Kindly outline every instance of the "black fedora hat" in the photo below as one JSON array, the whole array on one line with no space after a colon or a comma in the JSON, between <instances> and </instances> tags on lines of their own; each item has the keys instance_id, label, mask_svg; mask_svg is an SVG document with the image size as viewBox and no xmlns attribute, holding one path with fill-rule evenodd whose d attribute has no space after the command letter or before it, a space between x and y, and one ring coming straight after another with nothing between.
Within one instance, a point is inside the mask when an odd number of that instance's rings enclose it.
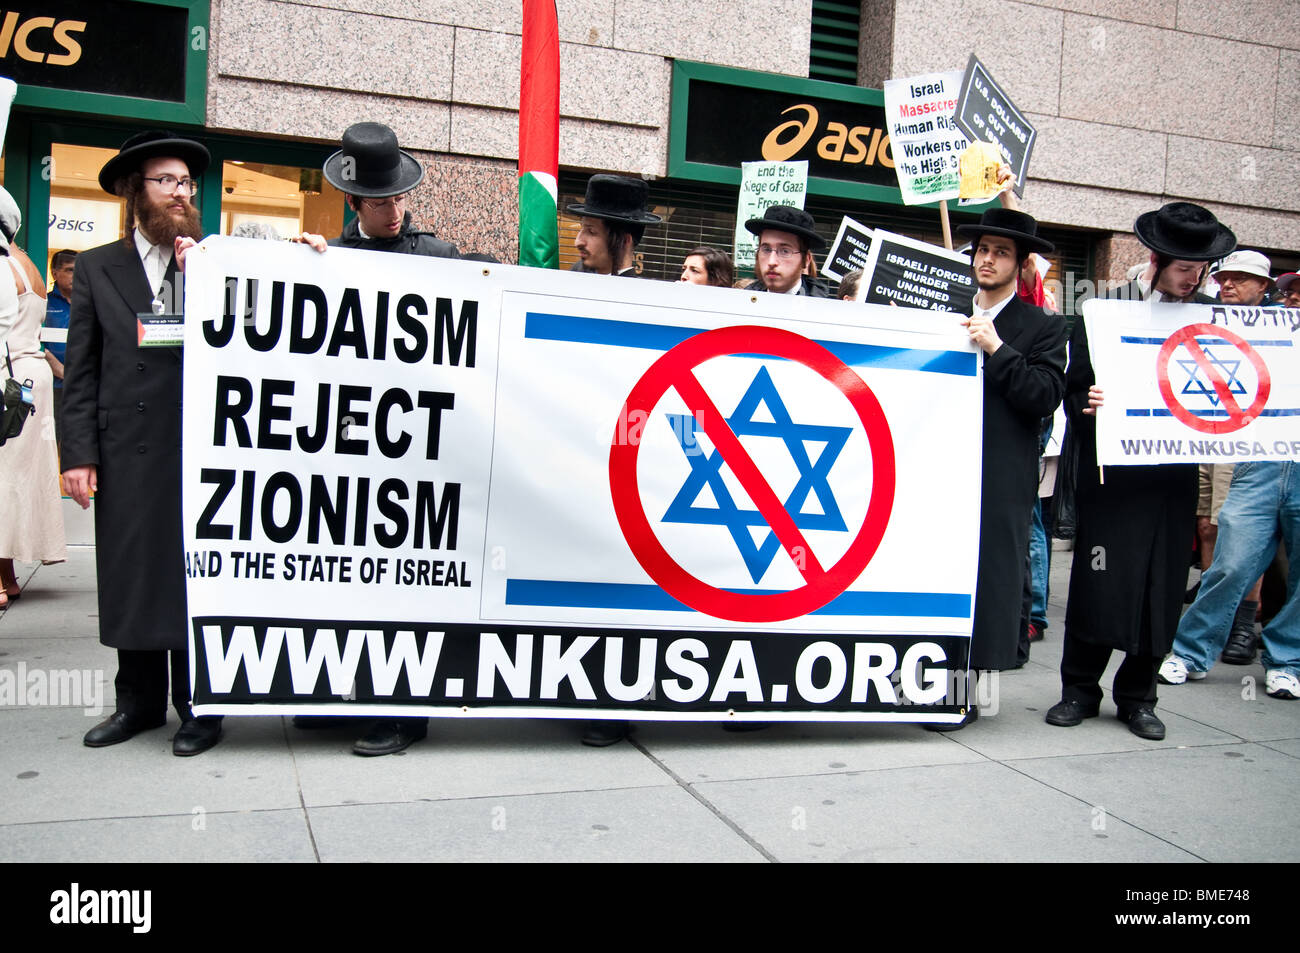
<instances>
[{"instance_id":1,"label":"black fedora hat","mask_svg":"<svg viewBox=\"0 0 1300 953\"><path fill-rule=\"evenodd\" d=\"M211 161L210 153L201 143L160 130L148 130L132 136L124 142L117 155L109 159L101 169L98 178L101 189L116 196L116 184L118 180L138 170L145 160L158 157L174 157L186 162L191 177L196 179L204 173Z\"/></svg>"},{"instance_id":2,"label":"black fedora hat","mask_svg":"<svg viewBox=\"0 0 1300 953\"><path fill-rule=\"evenodd\" d=\"M1157 210L1140 215L1134 225L1134 232L1144 246L1167 257L1191 261L1212 261L1225 256L1236 248L1237 242L1235 234L1225 226L1207 209L1193 203L1176 202L1166 204Z\"/></svg>"},{"instance_id":3,"label":"black fedora hat","mask_svg":"<svg viewBox=\"0 0 1300 953\"><path fill-rule=\"evenodd\" d=\"M1054 250L1053 244L1037 235L1037 223L1033 217L1021 211L1004 208L991 208L984 211L978 224L967 224L959 226L956 231L959 236L973 241L983 235L995 235L1012 239L1030 251L1046 254Z\"/></svg>"},{"instance_id":4,"label":"black fedora hat","mask_svg":"<svg viewBox=\"0 0 1300 953\"><path fill-rule=\"evenodd\" d=\"M330 184L346 194L367 198L382 198L405 194L413 189L423 179L425 172L423 165L411 155L398 147L396 133L387 125L371 122L361 122L349 126L342 136L342 148L327 159L323 167L323 175Z\"/></svg>"},{"instance_id":5,"label":"black fedora hat","mask_svg":"<svg viewBox=\"0 0 1300 953\"><path fill-rule=\"evenodd\" d=\"M661 217L645 210L648 200L648 186L643 180L608 174L595 174L589 179L583 203L567 205L567 210L577 215L633 224L652 224L662 221Z\"/></svg>"},{"instance_id":6,"label":"black fedora hat","mask_svg":"<svg viewBox=\"0 0 1300 953\"><path fill-rule=\"evenodd\" d=\"M815 230L815 221L811 215L803 210L792 206L776 205L765 209L763 218L749 219L745 224L746 229L756 236L760 236L763 231L768 229L784 231L797 235L806 239L811 249L823 249L827 243Z\"/></svg>"}]
</instances>

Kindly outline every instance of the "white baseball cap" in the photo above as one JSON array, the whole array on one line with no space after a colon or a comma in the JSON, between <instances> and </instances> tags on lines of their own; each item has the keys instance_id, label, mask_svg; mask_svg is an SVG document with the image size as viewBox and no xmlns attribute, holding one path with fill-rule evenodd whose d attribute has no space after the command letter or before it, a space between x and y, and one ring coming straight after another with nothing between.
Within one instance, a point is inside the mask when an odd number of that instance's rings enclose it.
<instances>
[{"instance_id":1,"label":"white baseball cap","mask_svg":"<svg viewBox=\"0 0 1300 953\"><path fill-rule=\"evenodd\" d=\"M1270 260L1259 252L1250 250L1236 250L1220 261L1211 271L1212 277L1221 272L1228 271L1254 275L1271 282L1270 267Z\"/></svg>"}]
</instances>

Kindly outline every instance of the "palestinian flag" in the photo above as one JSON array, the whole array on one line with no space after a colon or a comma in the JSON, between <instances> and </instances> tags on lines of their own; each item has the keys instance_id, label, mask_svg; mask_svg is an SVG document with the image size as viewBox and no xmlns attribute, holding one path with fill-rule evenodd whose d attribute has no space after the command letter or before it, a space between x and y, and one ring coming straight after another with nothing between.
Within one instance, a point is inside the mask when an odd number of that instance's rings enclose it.
<instances>
[{"instance_id":1,"label":"palestinian flag","mask_svg":"<svg viewBox=\"0 0 1300 953\"><path fill-rule=\"evenodd\" d=\"M523 0L523 25L520 79L519 137L519 265L558 268L557 186L559 121L559 41L555 0Z\"/></svg>"}]
</instances>

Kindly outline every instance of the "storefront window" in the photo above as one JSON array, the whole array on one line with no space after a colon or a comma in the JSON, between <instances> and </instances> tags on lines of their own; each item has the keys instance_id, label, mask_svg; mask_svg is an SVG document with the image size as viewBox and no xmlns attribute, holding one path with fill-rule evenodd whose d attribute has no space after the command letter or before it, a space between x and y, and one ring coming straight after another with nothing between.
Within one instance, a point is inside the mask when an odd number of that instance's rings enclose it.
<instances>
[{"instance_id":1,"label":"storefront window","mask_svg":"<svg viewBox=\"0 0 1300 953\"><path fill-rule=\"evenodd\" d=\"M221 233L267 238L287 238L305 231L330 236L338 235L343 228L344 195L324 181L320 169L231 160L222 163Z\"/></svg>"},{"instance_id":2,"label":"storefront window","mask_svg":"<svg viewBox=\"0 0 1300 953\"><path fill-rule=\"evenodd\" d=\"M123 200L107 195L98 185L98 171L117 151L112 149L54 143L51 149L50 181L51 185L48 219L47 265L55 252L65 249L83 251L112 241L121 236L123 224L124 206Z\"/></svg>"}]
</instances>

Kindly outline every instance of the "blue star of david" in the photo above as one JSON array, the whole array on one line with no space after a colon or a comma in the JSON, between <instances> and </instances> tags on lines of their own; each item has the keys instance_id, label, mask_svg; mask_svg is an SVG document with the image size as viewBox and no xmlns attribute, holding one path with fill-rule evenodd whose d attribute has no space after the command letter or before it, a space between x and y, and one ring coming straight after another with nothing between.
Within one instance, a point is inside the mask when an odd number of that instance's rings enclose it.
<instances>
[{"instance_id":1,"label":"blue star of david","mask_svg":"<svg viewBox=\"0 0 1300 953\"><path fill-rule=\"evenodd\" d=\"M853 428L794 423L765 367L761 368L726 422L737 437L747 435L779 438L786 444L800 476L783 505L798 528L848 532L827 479ZM769 525L757 509L740 510L722 478L723 455L716 449L710 454L703 453L696 437L702 429L692 414L666 414L692 470L661 520L667 522L726 526L755 584L760 580L769 567L781 544L770 527L762 543L756 543L748 528ZM698 506L695 502L706 487L711 491L717 507ZM825 443L815 462L810 457L804 441ZM810 497L815 497L822 512L802 512ZM760 406L766 406L772 421L754 420Z\"/></svg>"},{"instance_id":2,"label":"blue star of david","mask_svg":"<svg viewBox=\"0 0 1300 953\"><path fill-rule=\"evenodd\" d=\"M1201 366L1193 359L1178 359L1177 363L1189 373L1189 379L1180 394L1208 397L1212 407L1219 407L1220 400L1212 382L1200 378ZM1203 350L1210 363L1218 367L1224 374L1229 393L1245 395L1247 390L1237 376L1242 360L1223 360L1207 346Z\"/></svg>"}]
</instances>

